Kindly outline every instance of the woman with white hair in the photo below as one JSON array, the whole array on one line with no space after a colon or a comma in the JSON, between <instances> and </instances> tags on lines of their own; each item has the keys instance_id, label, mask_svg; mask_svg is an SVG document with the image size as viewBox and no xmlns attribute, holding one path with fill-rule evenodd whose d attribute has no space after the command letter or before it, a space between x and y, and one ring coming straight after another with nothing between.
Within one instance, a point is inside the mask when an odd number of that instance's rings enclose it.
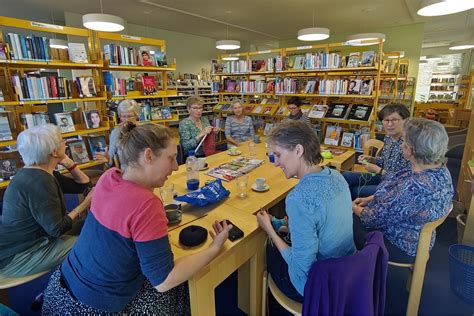
<instances>
[{"instance_id":1,"label":"woman with white hair","mask_svg":"<svg viewBox=\"0 0 474 316\"><path fill-rule=\"evenodd\" d=\"M362 246L364 229L381 231L384 235L385 243L392 261L407 263L414 263L420 233L424 224L437 220L447 214L451 207L454 193L450 174L444 163L448 142L448 136L443 126L439 122L418 118L405 120L403 131L403 142L401 146L405 157L410 161L411 166L387 177L379 184L374 195L364 198L357 198L353 203L353 211L360 220L354 219L354 228L355 240L358 247ZM430 249L434 246L435 232L431 238Z\"/></svg>"},{"instance_id":2,"label":"woman with white hair","mask_svg":"<svg viewBox=\"0 0 474 316\"><path fill-rule=\"evenodd\" d=\"M120 154L121 152L117 146L120 133L121 126L126 122L130 122L134 123L138 121L139 117L139 111L140 111L138 103L134 100L124 100L119 103L117 110L120 122L119 126L118 126L111 131L109 139L109 146L108 150L104 153L96 153L94 159L103 160L109 163L110 167L114 165L114 156L117 155L120 162ZM120 167L125 168L125 165Z\"/></svg>"},{"instance_id":3,"label":"woman with white hair","mask_svg":"<svg viewBox=\"0 0 474 316\"><path fill-rule=\"evenodd\" d=\"M76 240L75 235L79 234L84 220L77 220L89 207L92 194L90 194L75 208L67 214L65 199L63 193L71 193L76 194L83 193L89 186L90 182L88 178L65 153L65 143L57 126L50 124L29 128L18 135L17 147L25 165L14 177L11 181L5 192L3 200L3 214L0 218L0 276L17 277L33 274L51 269L64 259ZM72 178L67 177L54 170L58 164L70 171Z\"/></svg>"}]
</instances>

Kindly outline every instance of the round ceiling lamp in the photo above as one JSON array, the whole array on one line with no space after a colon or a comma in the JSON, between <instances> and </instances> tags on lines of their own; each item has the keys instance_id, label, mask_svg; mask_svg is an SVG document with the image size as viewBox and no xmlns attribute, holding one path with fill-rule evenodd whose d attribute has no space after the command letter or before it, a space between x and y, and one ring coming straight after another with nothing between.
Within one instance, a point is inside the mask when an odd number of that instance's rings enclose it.
<instances>
[{"instance_id":1,"label":"round ceiling lamp","mask_svg":"<svg viewBox=\"0 0 474 316\"><path fill-rule=\"evenodd\" d=\"M328 28L316 27L310 27L312 28L307 28L299 30L298 33L298 40L305 41L316 41L323 40L329 38L330 34L330 30Z\"/></svg>"},{"instance_id":2,"label":"round ceiling lamp","mask_svg":"<svg viewBox=\"0 0 474 316\"><path fill-rule=\"evenodd\" d=\"M459 42L454 42L450 45L449 50L461 50L474 48L474 41L461 41Z\"/></svg>"},{"instance_id":3,"label":"round ceiling lamp","mask_svg":"<svg viewBox=\"0 0 474 316\"><path fill-rule=\"evenodd\" d=\"M124 30L124 20L117 16L107 14L99 13L93 13L91 14L87 14L82 17L83 22L83 26L89 29L97 31L112 32L116 32Z\"/></svg>"},{"instance_id":4,"label":"round ceiling lamp","mask_svg":"<svg viewBox=\"0 0 474 316\"><path fill-rule=\"evenodd\" d=\"M425 59L428 60L440 60L442 57L438 55L426 55Z\"/></svg>"},{"instance_id":5,"label":"round ceiling lamp","mask_svg":"<svg viewBox=\"0 0 474 316\"><path fill-rule=\"evenodd\" d=\"M240 41L234 40L218 40L220 41L216 41L216 47L217 49L226 50L232 50L239 49L240 47Z\"/></svg>"},{"instance_id":6,"label":"round ceiling lamp","mask_svg":"<svg viewBox=\"0 0 474 316\"><path fill-rule=\"evenodd\" d=\"M356 34L350 35L347 37L346 44L353 46L362 46L373 45L378 44L381 39L383 43L384 41L385 43L385 34L381 33L362 33L360 34Z\"/></svg>"},{"instance_id":7,"label":"round ceiling lamp","mask_svg":"<svg viewBox=\"0 0 474 316\"><path fill-rule=\"evenodd\" d=\"M405 52L403 51L395 51L390 53L397 53L400 55L393 55L387 57L390 59L403 58L405 56Z\"/></svg>"},{"instance_id":8,"label":"round ceiling lamp","mask_svg":"<svg viewBox=\"0 0 474 316\"><path fill-rule=\"evenodd\" d=\"M50 41L49 45L51 48L64 49L68 49L68 42L64 40L53 38L51 38Z\"/></svg>"},{"instance_id":9,"label":"round ceiling lamp","mask_svg":"<svg viewBox=\"0 0 474 316\"><path fill-rule=\"evenodd\" d=\"M417 14L421 16L438 16L451 14L460 12L468 10L474 8L474 0L423 0L420 5L419 9L417 10Z\"/></svg>"},{"instance_id":10,"label":"round ceiling lamp","mask_svg":"<svg viewBox=\"0 0 474 316\"><path fill-rule=\"evenodd\" d=\"M220 58L223 60L230 61L234 61L240 59L237 57L231 56L228 56Z\"/></svg>"}]
</instances>

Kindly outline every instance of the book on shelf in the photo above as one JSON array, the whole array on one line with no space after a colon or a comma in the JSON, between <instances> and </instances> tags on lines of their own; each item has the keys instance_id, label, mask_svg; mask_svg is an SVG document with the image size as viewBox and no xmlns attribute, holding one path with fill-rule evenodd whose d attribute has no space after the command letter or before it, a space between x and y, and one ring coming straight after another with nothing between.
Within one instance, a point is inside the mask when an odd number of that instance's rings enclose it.
<instances>
[{"instance_id":1,"label":"book on shelf","mask_svg":"<svg viewBox=\"0 0 474 316\"><path fill-rule=\"evenodd\" d=\"M9 44L11 59L18 60L29 60L50 61L51 59L50 41L49 38L38 36L30 35L32 36L25 36L14 33L7 33L7 39Z\"/></svg>"},{"instance_id":2,"label":"book on shelf","mask_svg":"<svg viewBox=\"0 0 474 316\"><path fill-rule=\"evenodd\" d=\"M75 128L71 113L67 112L62 112L64 113L56 113L54 114L56 122L62 134L63 133L74 132Z\"/></svg>"},{"instance_id":3,"label":"book on shelf","mask_svg":"<svg viewBox=\"0 0 474 316\"><path fill-rule=\"evenodd\" d=\"M354 53L350 53L349 56L346 56L347 60L346 65L346 67L350 68L354 68L359 66L360 53L358 52L352 52Z\"/></svg>"},{"instance_id":4,"label":"book on shelf","mask_svg":"<svg viewBox=\"0 0 474 316\"><path fill-rule=\"evenodd\" d=\"M252 72L262 72L266 71L266 60L252 60Z\"/></svg>"},{"instance_id":5,"label":"book on shelf","mask_svg":"<svg viewBox=\"0 0 474 316\"><path fill-rule=\"evenodd\" d=\"M230 181L236 178L249 173L251 171L261 165L264 161L260 159L256 159L247 157L240 157L230 162L224 163L217 167L213 168L206 173L208 175L226 181Z\"/></svg>"},{"instance_id":6,"label":"book on shelf","mask_svg":"<svg viewBox=\"0 0 474 316\"><path fill-rule=\"evenodd\" d=\"M105 153L107 150L107 145L106 140L104 135L89 135L87 138L91 156L94 160L95 155L98 153Z\"/></svg>"},{"instance_id":7,"label":"book on shelf","mask_svg":"<svg viewBox=\"0 0 474 316\"><path fill-rule=\"evenodd\" d=\"M348 132L344 132L342 136L341 142L341 146L348 147L352 147L353 145L354 133Z\"/></svg>"},{"instance_id":8,"label":"book on shelf","mask_svg":"<svg viewBox=\"0 0 474 316\"><path fill-rule=\"evenodd\" d=\"M100 114L98 110L84 110L83 113L85 122L88 129L93 128L99 128L100 126L101 119Z\"/></svg>"},{"instance_id":9,"label":"book on shelf","mask_svg":"<svg viewBox=\"0 0 474 316\"><path fill-rule=\"evenodd\" d=\"M318 90L317 87L317 85L318 81L314 80L310 80L306 82L306 85L304 89L304 93L308 94L312 94L316 91Z\"/></svg>"},{"instance_id":10,"label":"book on shelf","mask_svg":"<svg viewBox=\"0 0 474 316\"><path fill-rule=\"evenodd\" d=\"M221 111L231 111L232 105L231 103L225 103L227 104L223 104L221 108Z\"/></svg>"},{"instance_id":11,"label":"book on shelf","mask_svg":"<svg viewBox=\"0 0 474 316\"><path fill-rule=\"evenodd\" d=\"M308 115L309 118L315 118L319 119L323 118L328 108L327 105L321 105L317 104L319 105L313 105Z\"/></svg>"},{"instance_id":12,"label":"book on shelf","mask_svg":"<svg viewBox=\"0 0 474 316\"><path fill-rule=\"evenodd\" d=\"M16 175L17 171L17 163L16 159L12 158L7 158L5 159L0 159L0 179L5 180L9 180L13 178Z\"/></svg>"},{"instance_id":13,"label":"book on shelf","mask_svg":"<svg viewBox=\"0 0 474 316\"><path fill-rule=\"evenodd\" d=\"M257 105L254 109L252 113L257 114L263 113L262 112L264 108L264 106L262 105Z\"/></svg>"},{"instance_id":14,"label":"book on shelf","mask_svg":"<svg viewBox=\"0 0 474 316\"><path fill-rule=\"evenodd\" d=\"M80 164L88 162L90 161L88 154L85 144L83 140L78 140L74 141L68 142L68 146L70 150L71 154L71 158L76 164Z\"/></svg>"},{"instance_id":15,"label":"book on shelf","mask_svg":"<svg viewBox=\"0 0 474 316\"><path fill-rule=\"evenodd\" d=\"M96 91L93 77L89 76L85 76L81 77L76 77L76 85L79 95L81 98L86 97L93 97L97 96L97 92Z\"/></svg>"},{"instance_id":16,"label":"book on shelf","mask_svg":"<svg viewBox=\"0 0 474 316\"><path fill-rule=\"evenodd\" d=\"M7 59L6 54L6 45L2 42L0 42L0 60L5 60Z\"/></svg>"},{"instance_id":17,"label":"book on shelf","mask_svg":"<svg viewBox=\"0 0 474 316\"><path fill-rule=\"evenodd\" d=\"M149 67L153 67L156 66L155 60L149 50L140 50L139 58L139 62L141 66Z\"/></svg>"},{"instance_id":18,"label":"book on shelf","mask_svg":"<svg viewBox=\"0 0 474 316\"><path fill-rule=\"evenodd\" d=\"M44 113L39 112L41 113L22 113L20 117L22 124L26 126L26 128L30 128L36 126L48 124L50 123L48 112Z\"/></svg>"},{"instance_id":19,"label":"book on shelf","mask_svg":"<svg viewBox=\"0 0 474 316\"><path fill-rule=\"evenodd\" d=\"M368 121L370 119L373 107L372 105L358 104L353 104L349 113L348 118L350 120Z\"/></svg>"},{"instance_id":20,"label":"book on shelf","mask_svg":"<svg viewBox=\"0 0 474 316\"><path fill-rule=\"evenodd\" d=\"M288 111L287 106L280 106L275 114L275 115L282 116L286 116L288 115Z\"/></svg>"},{"instance_id":21,"label":"book on shelf","mask_svg":"<svg viewBox=\"0 0 474 316\"><path fill-rule=\"evenodd\" d=\"M140 121L150 121L151 119L151 106L148 102L144 102L144 103L140 105L140 109L139 118Z\"/></svg>"},{"instance_id":22,"label":"book on shelf","mask_svg":"<svg viewBox=\"0 0 474 316\"><path fill-rule=\"evenodd\" d=\"M271 106L266 106L263 111L263 114L268 115L270 115L273 109L273 107Z\"/></svg>"},{"instance_id":23,"label":"book on shelf","mask_svg":"<svg viewBox=\"0 0 474 316\"><path fill-rule=\"evenodd\" d=\"M244 105L243 112L246 114L248 114L252 112L254 108L254 105L250 104L246 104L248 105Z\"/></svg>"},{"instance_id":24,"label":"book on shelf","mask_svg":"<svg viewBox=\"0 0 474 316\"><path fill-rule=\"evenodd\" d=\"M4 101L3 91L2 91L0 87L0 101Z\"/></svg>"},{"instance_id":25,"label":"book on shelf","mask_svg":"<svg viewBox=\"0 0 474 316\"><path fill-rule=\"evenodd\" d=\"M329 104L328 109L326 113L325 118L340 119L344 119L346 116L349 108L349 104L341 103L333 103Z\"/></svg>"},{"instance_id":26,"label":"book on shelf","mask_svg":"<svg viewBox=\"0 0 474 316\"><path fill-rule=\"evenodd\" d=\"M11 140L13 139L11 127L8 114L10 112L0 112L0 141Z\"/></svg>"},{"instance_id":27,"label":"book on shelf","mask_svg":"<svg viewBox=\"0 0 474 316\"><path fill-rule=\"evenodd\" d=\"M68 43L68 52L70 60L74 63L88 63L88 59L86 49L84 44L82 43Z\"/></svg>"},{"instance_id":28,"label":"book on shelf","mask_svg":"<svg viewBox=\"0 0 474 316\"><path fill-rule=\"evenodd\" d=\"M143 75L141 79L142 81L142 86L144 95L153 95L157 93L157 83L155 77L146 75Z\"/></svg>"},{"instance_id":29,"label":"book on shelf","mask_svg":"<svg viewBox=\"0 0 474 316\"><path fill-rule=\"evenodd\" d=\"M354 135L354 149L357 150L362 151L366 143L370 138L370 132L367 130L358 130Z\"/></svg>"},{"instance_id":30,"label":"book on shelf","mask_svg":"<svg viewBox=\"0 0 474 316\"><path fill-rule=\"evenodd\" d=\"M172 113L170 107L166 106L162 106L164 107L161 107L162 118L165 119L171 119L172 117Z\"/></svg>"},{"instance_id":31,"label":"book on shelf","mask_svg":"<svg viewBox=\"0 0 474 316\"><path fill-rule=\"evenodd\" d=\"M348 86L347 94L358 94L360 93L361 83L362 85L362 80L360 79L352 79L354 80L350 80Z\"/></svg>"},{"instance_id":32,"label":"book on shelf","mask_svg":"<svg viewBox=\"0 0 474 316\"><path fill-rule=\"evenodd\" d=\"M371 79L366 79L361 81L360 94L363 95L370 95L372 94L374 81Z\"/></svg>"},{"instance_id":33,"label":"book on shelf","mask_svg":"<svg viewBox=\"0 0 474 316\"><path fill-rule=\"evenodd\" d=\"M325 137L324 140L324 144L328 145L332 145L337 146L339 142L339 140L341 133L342 129L340 126L328 125L326 129Z\"/></svg>"},{"instance_id":34,"label":"book on shelf","mask_svg":"<svg viewBox=\"0 0 474 316\"><path fill-rule=\"evenodd\" d=\"M366 67L370 67L374 65L375 53L374 51L364 51L363 53L362 51L361 66Z\"/></svg>"},{"instance_id":35,"label":"book on shelf","mask_svg":"<svg viewBox=\"0 0 474 316\"><path fill-rule=\"evenodd\" d=\"M138 49L134 47L129 47L113 44L105 44L103 48L104 59L108 61L110 65L119 65L134 66L138 65L139 58L138 55Z\"/></svg>"},{"instance_id":36,"label":"book on shelf","mask_svg":"<svg viewBox=\"0 0 474 316\"><path fill-rule=\"evenodd\" d=\"M154 52L156 53L153 55L155 62L156 66L161 67L166 67L167 65L166 55L164 51L159 50Z\"/></svg>"}]
</instances>

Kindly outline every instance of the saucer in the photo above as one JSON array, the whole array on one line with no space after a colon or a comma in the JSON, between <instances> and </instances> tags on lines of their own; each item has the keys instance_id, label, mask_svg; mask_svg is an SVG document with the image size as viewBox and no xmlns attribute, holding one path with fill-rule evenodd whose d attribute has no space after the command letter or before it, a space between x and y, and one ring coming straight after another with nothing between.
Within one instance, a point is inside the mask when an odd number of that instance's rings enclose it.
<instances>
[{"instance_id":1,"label":"saucer","mask_svg":"<svg viewBox=\"0 0 474 316\"><path fill-rule=\"evenodd\" d=\"M255 183L251 185L251 189L257 192L264 192L268 191L270 187L269 186L268 184L264 184L266 185L262 188L261 189L257 187Z\"/></svg>"},{"instance_id":2,"label":"saucer","mask_svg":"<svg viewBox=\"0 0 474 316\"><path fill-rule=\"evenodd\" d=\"M209 166L206 166L200 169L198 170L200 171L204 171L209 169Z\"/></svg>"},{"instance_id":3,"label":"saucer","mask_svg":"<svg viewBox=\"0 0 474 316\"><path fill-rule=\"evenodd\" d=\"M237 151L234 153L229 152L231 151L227 151L227 154L231 156L234 156L241 155L242 152L241 151Z\"/></svg>"},{"instance_id":4,"label":"saucer","mask_svg":"<svg viewBox=\"0 0 474 316\"><path fill-rule=\"evenodd\" d=\"M182 211L180 210L176 211L180 214L179 215L176 219L172 220L168 220L168 225L175 224L181 222L182 218Z\"/></svg>"}]
</instances>

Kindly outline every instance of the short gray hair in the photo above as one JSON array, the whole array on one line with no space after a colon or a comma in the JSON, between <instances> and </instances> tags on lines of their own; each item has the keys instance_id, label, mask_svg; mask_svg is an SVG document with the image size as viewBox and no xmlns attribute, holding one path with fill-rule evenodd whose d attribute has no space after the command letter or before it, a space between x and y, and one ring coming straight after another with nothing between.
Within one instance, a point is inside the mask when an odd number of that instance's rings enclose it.
<instances>
[{"instance_id":1,"label":"short gray hair","mask_svg":"<svg viewBox=\"0 0 474 316\"><path fill-rule=\"evenodd\" d=\"M135 113L138 118L140 112L138 103L134 100L128 99L120 102L117 109L119 117L122 113L127 112L131 112Z\"/></svg>"},{"instance_id":2,"label":"short gray hair","mask_svg":"<svg viewBox=\"0 0 474 316\"><path fill-rule=\"evenodd\" d=\"M420 163L425 164L444 163L444 158L447 151L448 141L448 136L443 125L435 121L422 118L410 118L405 121L404 125L405 143L412 149L415 160Z\"/></svg>"},{"instance_id":3,"label":"short gray hair","mask_svg":"<svg viewBox=\"0 0 474 316\"><path fill-rule=\"evenodd\" d=\"M56 149L59 148L62 138L58 126L51 124L47 124L45 125L35 126L24 131L19 134L17 140L17 147L25 165L27 166L44 164L49 162L51 153Z\"/></svg>"}]
</instances>

